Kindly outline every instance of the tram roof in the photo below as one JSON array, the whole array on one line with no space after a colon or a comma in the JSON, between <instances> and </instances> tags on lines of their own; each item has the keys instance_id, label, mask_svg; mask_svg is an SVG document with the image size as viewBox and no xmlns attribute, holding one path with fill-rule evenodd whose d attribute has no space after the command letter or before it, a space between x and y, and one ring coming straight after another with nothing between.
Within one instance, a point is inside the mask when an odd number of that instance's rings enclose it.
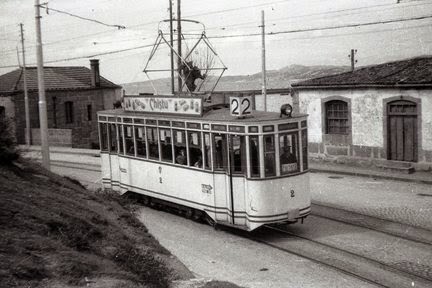
<instances>
[{"instance_id":1,"label":"tram roof","mask_svg":"<svg viewBox=\"0 0 432 288\"><path fill-rule=\"evenodd\" d=\"M302 118L308 115L304 114L293 114L291 118L280 118L280 113L274 112L267 112L255 110L254 109L251 115L244 118L239 118L231 115L229 108L220 108L222 109L212 110L204 112L202 116L188 115L167 114L159 113L147 113L131 111L126 111L122 109L107 110L103 111L99 111L99 114L116 116L129 117L141 117L161 119L180 120L195 120L215 122L227 122L246 123L250 123L266 121L274 121L291 119Z\"/></svg>"}]
</instances>

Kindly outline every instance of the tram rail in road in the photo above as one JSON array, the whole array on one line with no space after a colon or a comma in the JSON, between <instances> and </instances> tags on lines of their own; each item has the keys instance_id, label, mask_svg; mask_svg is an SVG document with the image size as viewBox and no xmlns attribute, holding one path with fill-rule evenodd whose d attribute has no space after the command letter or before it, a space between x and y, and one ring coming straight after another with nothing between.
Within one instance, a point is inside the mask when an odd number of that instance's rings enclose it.
<instances>
[{"instance_id":1,"label":"tram rail in road","mask_svg":"<svg viewBox=\"0 0 432 288\"><path fill-rule=\"evenodd\" d=\"M426 278L404 270L396 268L386 264L348 251L301 236L280 228L267 226L250 236L250 239L272 247L287 253L290 253L334 269L348 275L378 286L391 288L406 287L432 287L432 278ZM296 241L281 241L282 236L288 236Z\"/></svg>"}]
</instances>

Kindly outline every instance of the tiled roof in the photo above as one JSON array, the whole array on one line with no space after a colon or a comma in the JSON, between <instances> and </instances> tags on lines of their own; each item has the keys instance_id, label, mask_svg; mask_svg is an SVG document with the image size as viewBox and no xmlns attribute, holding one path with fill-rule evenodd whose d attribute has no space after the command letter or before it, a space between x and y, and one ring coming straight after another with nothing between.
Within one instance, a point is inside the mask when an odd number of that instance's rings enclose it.
<instances>
[{"instance_id":1,"label":"tiled roof","mask_svg":"<svg viewBox=\"0 0 432 288\"><path fill-rule=\"evenodd\" d=\"M46 90L65 90L88 89L96 88L91 86L91 70L85 67L66 66L68 67L44 67L44 72L45 86ZM23 84L22 69L20 68L0 76L0 92L14 92L23 90ZM27 78L26 76L28 90L37 90L38 86L37 71L36 67L28 67L26 70ZM120 88L121 86L117 85L102 77L100 77L100 88Z\"/></svg>"},{"instance_id":2,"label":"tiled roof","mask_svg":"<svg viewBox=\"0 0 432 288\"><path fill-rule=\"evenodd\" d=\"M296 88L321 87L335 87L342 86L347 87L366 86L432 86L432 56L427 57L420 57L411 59L392 62L360 68L352 72L348 72L327 76L321 77L299 82L291 85Z\"/></svg>"}]
</instances>

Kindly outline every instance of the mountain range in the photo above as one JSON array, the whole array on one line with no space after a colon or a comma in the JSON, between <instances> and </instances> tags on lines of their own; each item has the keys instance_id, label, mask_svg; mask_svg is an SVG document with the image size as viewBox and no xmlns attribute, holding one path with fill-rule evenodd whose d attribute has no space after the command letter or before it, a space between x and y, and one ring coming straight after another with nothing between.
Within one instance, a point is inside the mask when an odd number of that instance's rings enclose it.
<instances>
[{"instance_id":1,"label":"mountain range","mask_svg":"<svg viewBox=\"0 0 432 288\"><path fill-rule=\"evenodd\" d=\"M346 72L350 70L350 66L336 66L326 65L314 66L290 65L277 70L267 70L267 89L289 88L292 83L309 79L315 78ZM261 79L262 75L260 71L259 73L248 75L223 76L214 90L218 91L234 91L257 90L261 90ZM126 93L130 95L135 95L141 93L153 93L154 91L150 81L144 81L140 82L136 82L121 84ZM151 80L153 85L159 93L170 93L170 78L162 78L160 79ZM217 77L211 76L209 83L217 81ZM205 87L210 89L212 85L207 85L210 87Z\"/></svg>"}]
</instances>

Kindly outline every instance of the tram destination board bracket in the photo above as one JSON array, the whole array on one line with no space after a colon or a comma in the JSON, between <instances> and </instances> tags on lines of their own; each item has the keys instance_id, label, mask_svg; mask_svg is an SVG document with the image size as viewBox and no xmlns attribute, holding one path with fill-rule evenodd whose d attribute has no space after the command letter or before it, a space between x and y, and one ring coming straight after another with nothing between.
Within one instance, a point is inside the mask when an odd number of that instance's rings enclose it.
<instances>
[{"instance_id":1,"label":"tram destination board bracket","mask_svg":"<svg viewBox=\"0 0 432 288\"><path fill-rule=\"evenodd\" d=\"M166 96L162 96L138 95L130 96L124 95L124 107L125 111L129 111L149 113L168 114L181 115L198 116L202 116L203 106L203 102L202 98L198 97L184 97Z\"/></svg>"}]
</instances>

